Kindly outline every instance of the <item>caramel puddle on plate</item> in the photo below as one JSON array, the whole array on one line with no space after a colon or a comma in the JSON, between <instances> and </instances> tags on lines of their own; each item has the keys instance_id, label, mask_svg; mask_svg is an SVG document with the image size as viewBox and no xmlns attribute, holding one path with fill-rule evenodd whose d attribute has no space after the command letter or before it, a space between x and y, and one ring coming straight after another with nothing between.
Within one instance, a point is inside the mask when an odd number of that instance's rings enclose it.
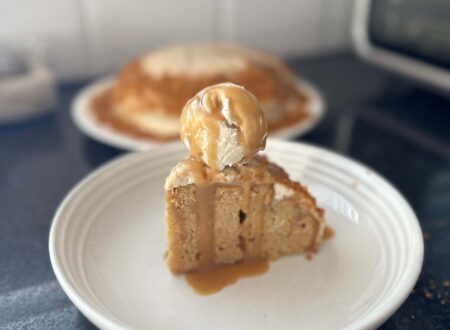
<instances>
[{"instance_id":1,"label":"caramel puddle on plate","mask_svg":"<svg viewBox=\"0 0 450 330\"><path fill-rule=\"evenodd\" d=\"M323 236L323 240L328 240L332 239L335 235L335 230L332 228L328 226L326 226L324 230Z\"/></svg>"},{"instance_id":2,"label":"caramel puddle on plate","mask_svg":"<svg viewBox=\"0 0 450 330\"><path fill-rule=\"evenodd\" d=\"M229 265L222 265L209 270L193 272L186 274L186 279L189 285L193 288L195 292L204 295L209 295L220 291L225 287L235 283L241 278L258 276L267 272L269 268L269 262L266 260L259 260L255 261L252 261Z\"/></svg>"},{"instance_id":3,"label":"caramel puddle on plate","mask_svg":"<svg viewBox=\"0 0 450 330\"><path fill-rule=\"evenodd\" d=\"M221 265L208 270L193 272L186 274L186 280L196 293L203 295L209 295L220 291L227 286L234 284L241 278L258 276L267 272L269 268L269 261L262 259L264 260L258 260L228 265ZM323 240L331 240L335 235L335 230L328 226L326 226L323 235Z\"/></svg>"}]
</instances>

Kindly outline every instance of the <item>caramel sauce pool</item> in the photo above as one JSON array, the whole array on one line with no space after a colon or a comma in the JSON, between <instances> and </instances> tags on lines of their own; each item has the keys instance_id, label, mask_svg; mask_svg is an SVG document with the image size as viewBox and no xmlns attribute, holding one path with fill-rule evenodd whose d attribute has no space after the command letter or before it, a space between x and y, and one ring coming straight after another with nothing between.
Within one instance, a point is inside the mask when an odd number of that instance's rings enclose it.
<instances>
[{"instance_id":1,"label":"caramel sauce pool","mask_svg":"<svg viewBox=\"0 0 450 330\"><path fill-rule=\"evenodd\" d=\"M264 260L258 260L228 265L220 265L208 270L193 272L186 274L186 282L192 287L196 293L203 295L208 295L216 293L220 291L227 286L234 284L241 278L252 277L264 274L269 270L269 261L262 259ZM328 226L326 226L323 235L323 240L331 240L335 235L335 230Z\"/></svg>"},{"instance_id":2,"label":"caramel sauce pool","mask_svg":"<svg viewBox=\"0 0 450 330\"><path fill-rule=\"evenodd\" d=\"M202 295L209 295L220 291L227 286L235 283L241 278L258 276L267 272L269 268L269 262L266 260L255 260L257 261L252 261L229 265L218 266L209 270L193 272L186 274L186 279L188 283L194 290L196 292Z\"/></svg>"}]
</instances>

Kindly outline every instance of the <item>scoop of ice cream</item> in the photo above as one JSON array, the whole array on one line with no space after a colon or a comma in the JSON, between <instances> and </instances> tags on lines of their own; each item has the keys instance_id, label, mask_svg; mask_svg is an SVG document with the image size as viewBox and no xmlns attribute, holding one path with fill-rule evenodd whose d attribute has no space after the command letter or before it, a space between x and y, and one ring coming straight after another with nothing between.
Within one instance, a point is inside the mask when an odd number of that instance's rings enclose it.
<instances>
[{"instance_id":1,"label":"scoop of ice cream","mask_svg":"<svg viewBox=\"0 0 450 330\"><path fill-rule=\"evenodd\" d=\"M258 151L264 149L267 135L267 124L262 109L254 96L242 87L231 83L222 83L205 88L188 101L182 112L180 120L180 137L193 156L201 160L214 170L221 170L226 166L249 162Z\"/></svg>"}]
</instances>

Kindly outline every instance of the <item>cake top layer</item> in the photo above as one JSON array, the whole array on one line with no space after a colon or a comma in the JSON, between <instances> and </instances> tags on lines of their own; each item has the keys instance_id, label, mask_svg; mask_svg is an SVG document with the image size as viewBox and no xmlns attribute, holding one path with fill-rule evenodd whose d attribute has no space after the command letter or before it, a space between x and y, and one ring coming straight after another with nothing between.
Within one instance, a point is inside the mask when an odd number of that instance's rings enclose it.
<instances>
[{"instance_id":1,"label":"cake top layer","mask_svg":"<svg viewBox=\"0 0 450 330\"><path fill-rule=\"evenodd\" d=\"M242 87L228 82L207 87L202 90L186 103L180 118L180 138L195 158L200 159L213 170L220 171L226 167L240 163L248 163L258 151L264 149L267 135L267 123L259 103L254 96Z\"/></svg>"},{"instance_id":2,"label":"cake top layer","mask_svg":"<svg viewBox=\"0 0 450 330\"><path fill-rule=\"evenodd\" d=\"M267 165L269 164L265 157L258 156L253 158L250 162L244 165L241 164L224 168L222 171L214 171L204 163L192 157L189 157L183 160L174 167L166 180L166 190L181 186L192 184L202 185L216 183L220 183L234 185L247 181L254 182L255 184L272 183L274 177L282 178L287 174L280 168L273 164L270 169Z\"/></svg>"},{"instance_id":3,"label":"cake top layer","mask_svg":"<svg viewBox=\"0 0 450 330\"><path fill-rule=\"evenodd\" d=\"M273 195L271 195L273 201L277 201L286 198L293 198L297 199L318 217L322 216L323 210L317 207L314 199L301 184L290 180L289 175L281 168L275 164L268 161L266 157L258 155L246 164L240 164L225 168L219 172L212 170L201 161L199 161L192 157L188 157L176 165L172 170L166 180L165 189L168 190L179 187L193 184L198 185L214 184L233 185L243 185L248 184L252 185L265 184L273 185Z\"/></svg>"}]
</instances>

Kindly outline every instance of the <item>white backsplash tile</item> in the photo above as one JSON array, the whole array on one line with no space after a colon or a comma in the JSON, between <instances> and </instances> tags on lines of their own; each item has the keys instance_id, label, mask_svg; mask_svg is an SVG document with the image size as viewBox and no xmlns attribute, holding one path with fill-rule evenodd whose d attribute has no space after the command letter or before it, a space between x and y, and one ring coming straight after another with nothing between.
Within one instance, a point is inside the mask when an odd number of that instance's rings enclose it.
<instances>
[{"instance_id":1,"label":"white backsplash tile","mask_svg":"<svg viewBox=\"0 0 450 330\"><path fill-rule=\"evenodd\" d=\"M198 41L211 41L215 38L214 9L214 1L208 0L185 1L167 0L137 0L133 1L111 0L83 0L86 13L85 25L88 31L90 52L94 71L102 72L116 69L132 58L145 52L170 43Z\"/></svg>"},{"instance_id":2,"label":"white backsplash tile","mask_svg":"<svg viewBox=\"0 0 450 330\"><path fill-rule=\"evenodd\" d=\"M80 30L79 17L80 13L77 0L41 0L37 1L27 0L17 0L13 1L0 1L0 20L1 24L0 33L0 42L26 43L32 39L37 39L42 41L46 44L50 63L59 76L66 79L73 78L78 78L84 76L88 73L88 69L85 64L87 60L85 51L84 40Z\"/></svg>"},{"instance_id":3,"label":"white backsplash tile","mask_svg":"<svg viewBox=\"0 0 450 330\"><path fill-rule=\"evenodd\" d=\"M231 39L238 42L254 46L268 50L280 55L291 55L295 54L300 55L313 53L318 51L320 47L319 41L320 13L321 2L317 0L285 0L281 1L263 0L247 0L243 1L235 0L231 0L231 5L233 13L231 18L232 22L230 30Z\"/></svg>"},{"instance_id":4,"label":"white backsplash tile","mask_svg":"<svg viewBox=\"0 0 450 330\"><path fill-rule=\"evenodd\" d=\"M350 34L354 0L322 0L320 18L319 17L320 25L320 31L319 35L320 45L320 51L325 52L339 50L347 48L350 48L351 44L351 32Z\"/></svg>"},{"instance_id":5,"label":"white backsplash tile","mask_svg":"<svg viewBox=\"0 0 450 330\"><path fill-rule=\"evenodd\" d=\"M285 0L281 1L263 0L222 0L217 2L218 23L219 29L218 37L222 40L233 41L265 49L285 57L301 56L326 52L338 51L350 47L350 26L352 10L354 0Z\"/></svg>"},{"instance_id":6,"label":"white backsplash tile","mask_svg":"<svg viewBox=\"0 0 450 330\"><path fill-rule=\"evenodd\" d=\"M349 31L352 0L199 0L187 1L165 0L136 0L132 1L116 0L17 0L12 2L0 1L0 20L2 24L0 31L0 40L15 38L19 40L31 36L39 36L49 44L49 52L53 67L59 76L65 80L113 72L132 58L147 51L172 43L184 42L221 41L232 41L265 49L283 56L302 56L348 48L350 43Z\"/></svg>"}]
</instances>

